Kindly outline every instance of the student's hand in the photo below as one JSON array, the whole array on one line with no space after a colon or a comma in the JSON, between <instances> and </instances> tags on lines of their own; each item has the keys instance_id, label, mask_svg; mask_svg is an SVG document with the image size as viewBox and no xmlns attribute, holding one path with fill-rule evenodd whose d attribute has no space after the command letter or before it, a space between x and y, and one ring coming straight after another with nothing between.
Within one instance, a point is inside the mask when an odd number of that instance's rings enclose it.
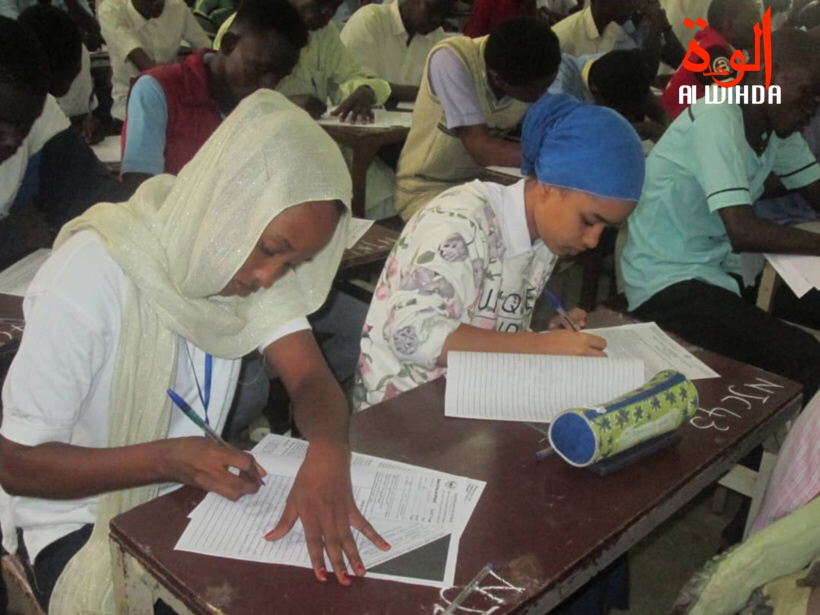
<instances>
[{"instance_id":1,"label":"student's hand","mask_svg":"<svg viewBox=\"0 0 820 615\"><path fill-rule=\"evenodd\" d=\"M605 339L595 335L567 330L556 330L539 335L541 345L540 352L544 354L558 355L577 356L606 357L604 350L607 343Z\"/></svg>"},{"instance_id":2,"label":"student's hand","mask_svg":"<svg viewBox=\"0 0 820 615\"><path fill-rule=\"evenodd\" d=\"M170 481L177 482L214 492L234 502L244 495L258 492L260 484L260 478L266 474L249 453L216 444L201 436L165 439L162 451L162 462L165 469L164 473ZM240 476L229 471L230 467L240 470Z\"/></svg>"},{"instance_id":3,"label":"student's hand","mask_svg":"<svg viewBox=\"0 0 820 615\"><path fill-rule=\"evenodd\" d=\"M351 531L351 526L360 531L381 550L387 550L391 547L374 529L361 513L353 497L350 473L351 454L348 445L327 441L310 442L305 459L298 473L283 513L277 525L265 536L265 540L277 540L285 536L293 527L297 519L301 518L309 554L316 578L324 583L327 579L323 549L327 551L331 566L340 584L347 586L351 584L344 561L346 555L356 576L362 576L366 573Z\"/></svg>"},{"instance_id":4,"label":"student's hand","mask_svg":"<svg viewBox=\"0 0 820 615\"><path fill-rule=\"evenodd\" d=\"M371 107L375 104L375 94L372 89L366 86L360 86L332 112L332 116L338 116L341 121L353 124L358 123L372 123L374 119L374 115Z\"/></svg>"},{"instance_id":5,"label":"student's hand","mask_svg":"<svg viewBox=\"0 0 820 615\"><path fill-rule=\"evenodd\" d=\"M104 133L101 121L89 112L82 121L80 128L80 132L88 146L101 142L104 138Z\"/></svg>"},{"instance_id":6,"label":"student's hand","mask_svg":"<svg viewBox=\"0 0 820 615\"><path fill-rule=\"evenodd\" d=\"M568 310L567 314L577 329L583 329L585 326L585 319L587 315L587 312L577 307ZM565 329L569 329L568 325L561 316L557 315L550 319L548 326L549 330Z\"/></svg>"},{"instance_id":7,"label":"student's hand","mask_svg":"<svg viewBox=\"0 0 820 615\"><path fill-rule=\"evenodd\" d=\"M294 104L308 112L311 117L315 120L319 119L327 110L327 105L316 97L311 95L295 95L288 98Z\"/></svg>"}]
</instances>

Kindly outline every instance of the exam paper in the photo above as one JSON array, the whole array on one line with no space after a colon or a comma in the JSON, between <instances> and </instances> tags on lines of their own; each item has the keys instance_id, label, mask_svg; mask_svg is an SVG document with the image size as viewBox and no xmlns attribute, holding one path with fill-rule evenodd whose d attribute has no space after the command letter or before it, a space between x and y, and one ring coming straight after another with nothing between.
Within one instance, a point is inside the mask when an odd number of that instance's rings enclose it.
<instances>
[{"instance_id":1,"label":"exam paper","mask_svg":"<svg viewBox=\"0 0 820 615\"><path fill-rule=\"evenodd\" d=\"M484 486L483 482L371 457L354 454L351 474L354 496L359 508L377 530L393 547L384 553L358 532L353 532L364 564L368 569L396 558L450 535L447 559L441 579L430 580L369 572L367 576L444 588L453 584L459 539ZM264 534L274 527L280 516L307 448L307 442L269 434L252 452L256 459L267 470L266 483L256 494L232 502L210 492L189 516L191 521L175 547L180 550L244 560L311 567L300 522L283 540L271 542L264 541Z\"/></svg>"},{"instance_id":2,"label":"exam paper","mask_svg":"<svg viewBox=\"0 0 820 615\"><path fill-rule=\"evenodd\" d=\"M405 127L410 128L412 121L412 112L390 111L382 109L373 109L374 119L374 123L356 123L354 124L340 121L339 117L330 115L337 107L332 107L327 110L325 114L320 117L318 121L319 125L338 125L373 129L380 128Z\"/></svg>"},{"instance_id":3,"label":"exam paper","mask_svg":"<svg viewBox=\"0 0 820 615\"><path fill-rule=\"evenodd\" d=\"M445 396L445 415L454 417L531 422L549 422L559 413L569 408L597 406L644 384L644 364L638 360L500 353L450 352L448 356L447 386Z\"/></svg>"},{"instance_id":4,"label":"exam paper","mask_svg":"<svg viewBox=\"0 0 820 615\"><path fill-rule=\"evenodd\" d=\"M92 146L91 147L98 159L103 163L111 164L121 162L121 139L120 135L106 137L99 143Z\"/></svg>"},{"instance_id":5,"label":"exam paper","mask_svg":"<svg viewBox=\"0 0 820 615\"><path fill-rule=\"evenodd\" d=\"M374 223L374 221L351 217L348 224L347 234L346 249L350 249L356 245L359 241L367 232Z\"/></svg>"},{"instance_id":6,"label":"exam paper","mask_svg":"<svg viewBox=\"0 0 820 615\"><path fill-rule=\"evenodd\" d=\"M765 254L766 259L770 262L775 270L799 299L813 288L820 289L820 257L815 256L797 255Z\"/></svg>"},{"instance_id":7,"label":"exam paper","mask_svg":"<svg viewBox=\"0 0 820 615\"><path fill-rule=\"evenodd\" d=\"M51 249L39 249L0 272L0 293L17 296L24 297L29 285L40 268L50 255Z\"/></svg>"},{"instance_id":8,"label":"exam paper","mask_svg":"<svg viewBox=\"0 0 820 615\"><path fill-rule=\"evenodd\" d=\"M516 178L523 178L524 176L521 171L519 167L517 167L488 166L487 169L494 172L510 176Z\"/></svg>"},{"instance_id":9,"label":"exam paper","mask_svg":"<svg viewBox=\"0 0 820 615\"><path fill-rule=\"evenodd\" d=\"M654 323L640 323L600 329L587 329L583 332L603 337L607 342L606 352L608 357L615 359L637 359L643 361L645 368L644 378L648 380L661 371L671 369L679 371L691 380L720 377L717 373L675 341Z\"/></svg>"}]
</instances>

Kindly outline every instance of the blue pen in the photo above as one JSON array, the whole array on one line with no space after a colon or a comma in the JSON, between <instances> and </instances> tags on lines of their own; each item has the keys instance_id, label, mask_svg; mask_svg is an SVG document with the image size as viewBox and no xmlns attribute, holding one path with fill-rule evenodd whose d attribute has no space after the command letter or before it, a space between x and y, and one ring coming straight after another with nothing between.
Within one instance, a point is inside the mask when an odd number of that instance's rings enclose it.
<instances>
[{"instance_id":1,"label":"blue pen","mask_svg":"<svg viewBox=\"0 0 820 615\"><path fill-rule=\"evenodd\" d=\"M574 323L568 314L560 300L551 292L547 289L545 289L544 294L552 307L564 321L571 330L578 333L578 330Z\"/></svg>"},{"instance_id":2,"label":"blue pen","mask_svg":"<svg viewBox=\"0 0 820 615\"><path fill-rule=\"evenodd\" d=\"M174 405L178 408L193 422L204 431L206 437L215 443L223 446L227 448L234 448L227 442L202 419L186 401L173 390L168 389L167 393ZM259 473L257 468L257 477L261 484L266 485Z\"/></svg>"}]
</instances>

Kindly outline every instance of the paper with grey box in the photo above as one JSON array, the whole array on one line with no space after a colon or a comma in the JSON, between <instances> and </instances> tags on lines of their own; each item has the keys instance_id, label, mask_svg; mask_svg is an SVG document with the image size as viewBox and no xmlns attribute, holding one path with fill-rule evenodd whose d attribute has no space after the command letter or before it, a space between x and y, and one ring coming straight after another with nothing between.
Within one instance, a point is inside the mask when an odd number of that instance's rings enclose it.
<instances>
[{"instance_id":1,"label":"paper with grey box","mask_svg":"<svg viewBox=\"0 0 820 615\"><path fill-rule=\"evenodd\" d=\"M353 532L365 567L371 568L447 536L451 537L445 572L442 578L434 581L368 572L369 577L442 587L453 585L459 539L484 487L483 482L362 455L354 454L351 474L354 496L360 510L376 529L393 547L389 552L380 551L361 534ZM208 494L190 515L191 521L176 546L180 550L244 560L311 567L300 522L283 540L266 542L263 535L274 527L284 508L286 500L308 447L305 441L269 435L253 451L255 458L267 470L266 484L256 494L231 502L215 494Z\"/></svg>"}]
</instances>

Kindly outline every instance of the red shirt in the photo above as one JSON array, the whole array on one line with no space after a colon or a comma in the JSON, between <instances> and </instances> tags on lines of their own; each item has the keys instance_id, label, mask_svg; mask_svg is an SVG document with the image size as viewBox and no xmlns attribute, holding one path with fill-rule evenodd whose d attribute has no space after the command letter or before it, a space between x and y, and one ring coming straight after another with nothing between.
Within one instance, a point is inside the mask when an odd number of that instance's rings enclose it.
<instances>
[{"instance_id":1,"label":"red shirt","mask_svg":"<svg viewBox=\"0 0 820 615\"><path fill-rule=\"evenodd\" d=\"M536 17L537 11L535 4L532 0L473 0L468 20L464 30L464 35L473 38L489 35L498 25L512 19L520 17Z\"/></svg>"},{"instance_id":2,"label":"red shirt","mask_svg":"<svg viewBox=\"0 0 820 615\"><path fill-rule=\"evenodd\" d=\"M679 91L682 86L696 85L696 100L705 96L706 87L702 75L689 70L682 63L670 80L661 97L661 104L673 120L689 105L679 103ZM729 68L729 59L733 49L723 35L709 25L696 33L694 38L700 47L709 53L710 59L709 71L713 72L717 69L733 71ZM687 56L690 61L697 61L700 59L691 51ZM732 79L736 76L732 74L727 78ZM708 77L709 82L712 83L712 78Z\"/></svg>"}]
</instances>

